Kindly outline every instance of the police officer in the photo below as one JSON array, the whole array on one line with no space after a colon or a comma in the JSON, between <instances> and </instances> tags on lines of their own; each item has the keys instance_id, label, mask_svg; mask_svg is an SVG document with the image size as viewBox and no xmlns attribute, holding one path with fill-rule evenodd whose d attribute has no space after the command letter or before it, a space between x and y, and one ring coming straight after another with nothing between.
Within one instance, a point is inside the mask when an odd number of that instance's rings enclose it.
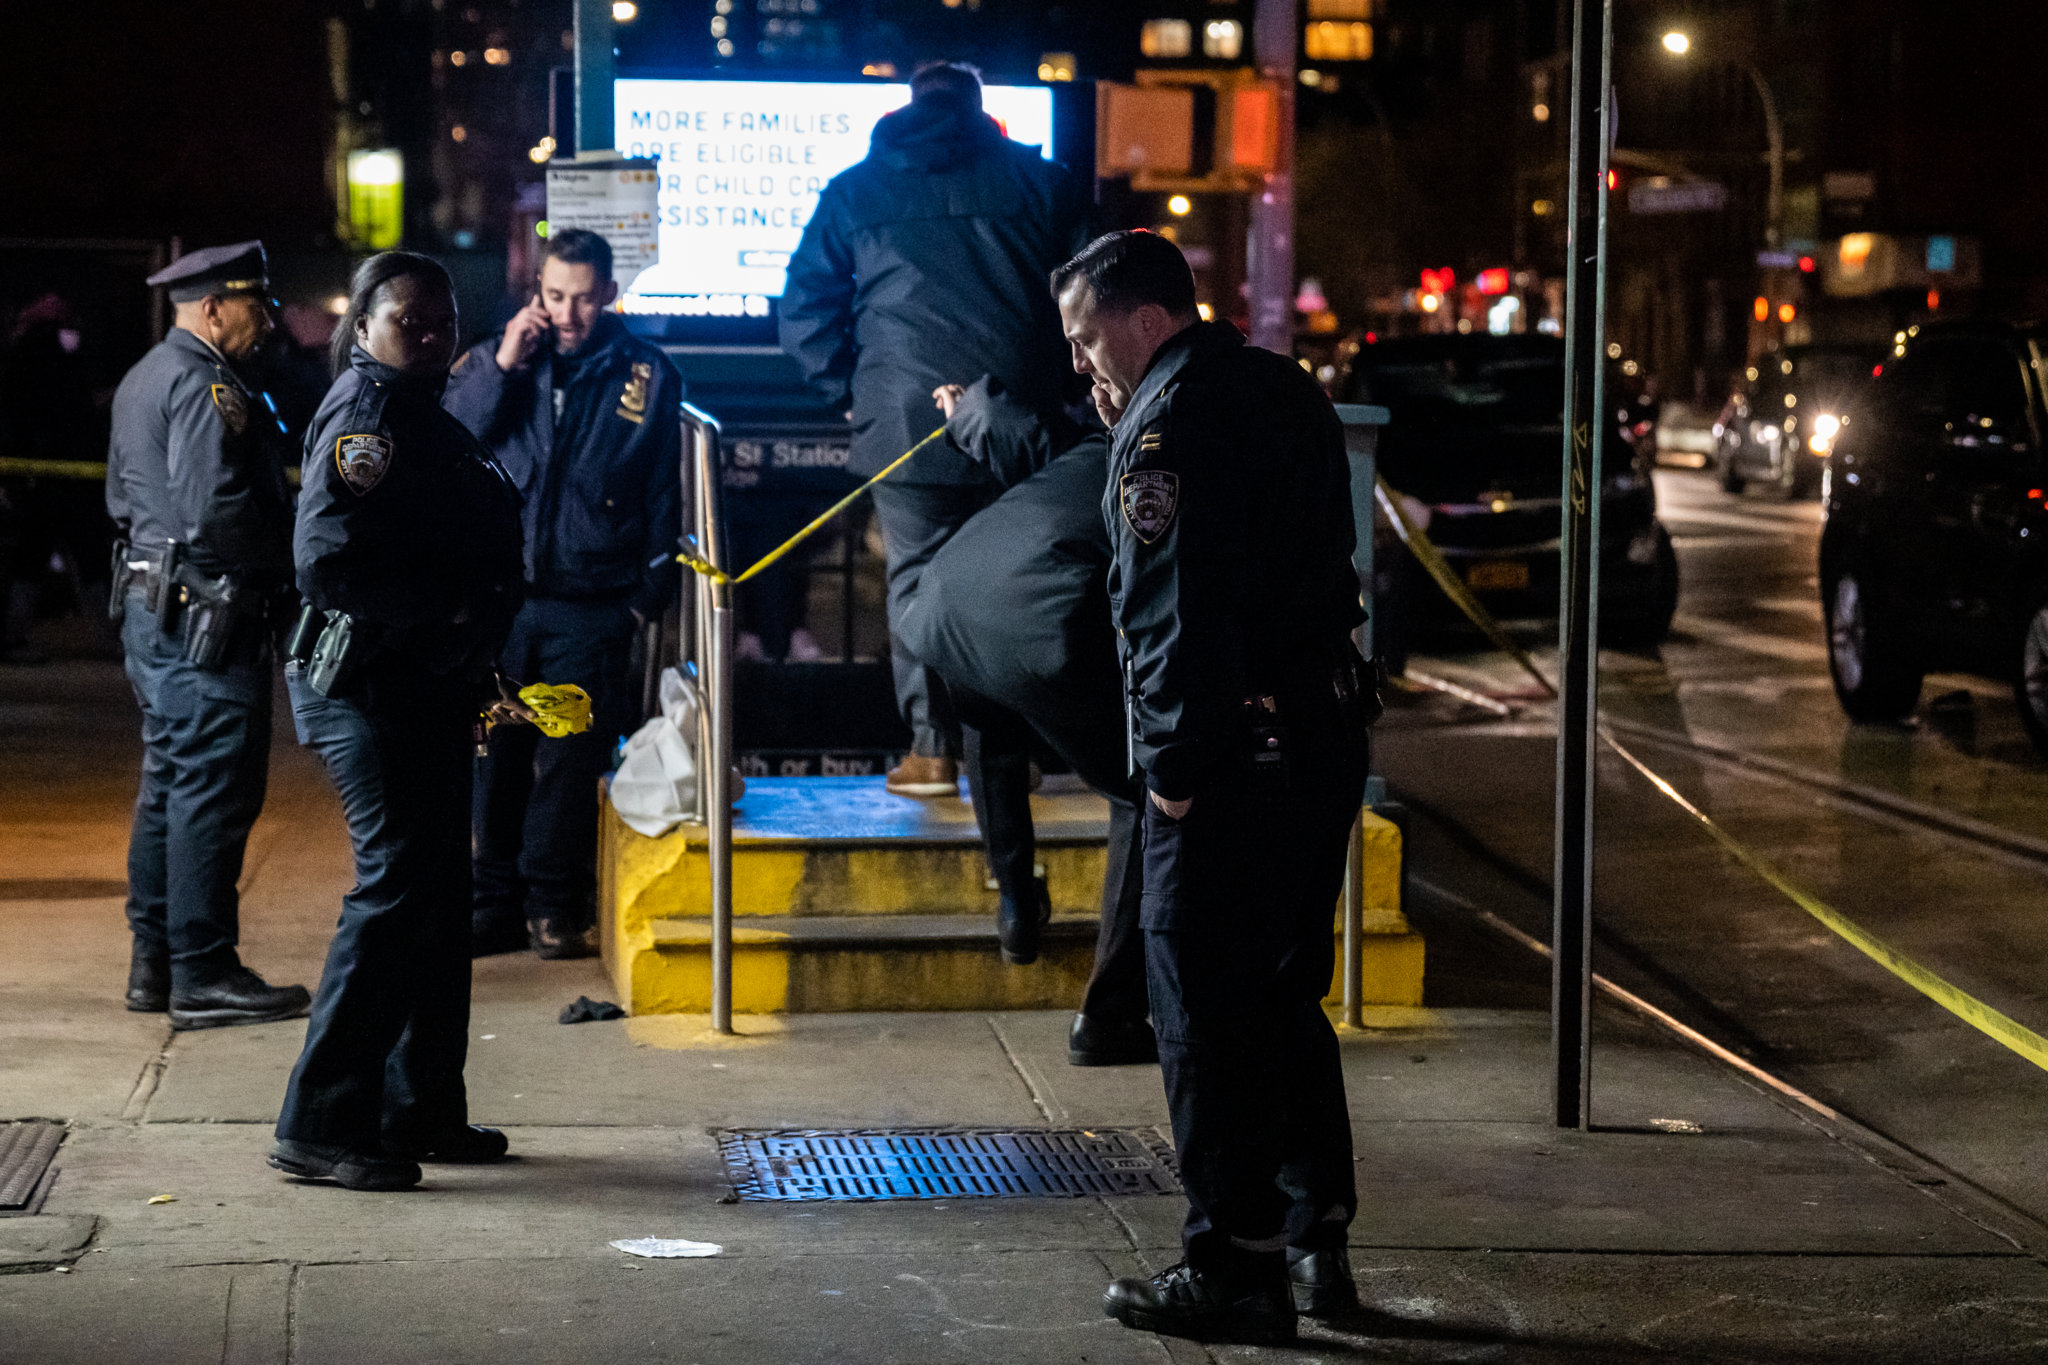
<instances>
[{"instance_id":1,"label":"police officer","mask_svg":"<svg viewBox=\"0 0 2048 1365\"><path fill-rule=\"evenodd\" d=\"M490 1161L506 1155L503 1133L468 1125L463 1077L469 1004L469 813L475 722L494 694L492 665L518 608L522 583L517 493L475 438L439 405L456 339L456 305L447 271L426 256L388 251L361 264L333 345L337 378L308 430L294 546L298 585L307 602L285 672L300 741L320 755L340 793L355 855L356 886L345 896L300 1057L291 1074L268 1163L294 1177L331 1179L350 1189L399 1189L419 1182L419 1161Z\"/></svg>"},{"instance_id":2,"label":"police officer","mask_svg":"<svg viewBox=\"0 0 2048 1365\"><path fill-rule=\"evenodd\" d=\"M1248 346L1229 324L1200 322L1189 267L1172 243L1146 232L1099 237L1052 278L1076 369L1093 376L1097 409L1115 430L1103 510L1115 550L1108 583L1126 671L1132 750L1145 787L1142 917L1152 1011L1188 1208L1183 1261L1152 1279L1118 1279L1105 1294L1105 1311L1131 1327L1199 1339L1260 1343L1292 1339L1298 1310L1324 1314L1356 1304L1344 1246L1355 1207L1350 1132L1336 1037L1320 1006L1333 972L1333 911L1366 773L1366 731L1378 704L1349 634L1361 621L1342 426L1314 382L1290 359Z\"/></svg>"},{"instance_id":3,"label":"police officer","mask_svg":"<svg viewBox=\"0 0 2048 1365\"><path fill-rule=\"evenodd\" d=\"M931 62L913 73L910 104L876 123L867 157L829 182L791 260L778 315L781 343L833 411L848 411L853 427L849 472L870 477L931 431L931 391L941 384L988 372L1032 403L1054 404L1068 383L1056 315L1042 288L1045 274L1084 242L1090 204L1084 184L1033 148L1009 140L982 108L981 79L970 65ZM884 538L893 671L899 708L912 733L912 753L885 779L888 791L913 798L957 795L959 735L942 687L902 644L898 625L926 563L947 538L1000 491L960 453L935 445L872 490L875 513Z\"/></svg>"},{"instance_id":4,"label":"police officer","mask_svg":"<svg viewBox=\"0 0 2048 1365\"><path fill-rule=\"evenodd\" d=\"M906 644L943 678L960 711L973 804L1000 895L997 928L1002 955L1010 962L1035 961L1049 907L1044 884L1034 876L1035 836L1029 802L1031 752L1041 742L1110 803L1108 854L1094 967L1069 1034L1069 1062L1083 1066L1147 1063L1157 1059L1145 985L1136 842L1139 792L1129 773L1116 651L1104 582L1112 548L1099 511L1109 448L1108 434L1092 422L1085 429L1058 410L1041 413L986 376L970 386L946 386L933 396L946 413L948 440L1007 490L950 538L927 566L901 625Z\"/></svg>"},{"instance_id":5,"label":"police officer","mask_svg":"<svg viewBox=\"0 0 2048 1365\"><path fill-rule=\"evenodd\" d=\"M107 509L120 530L110 606L121 626L126 670L143 715L144 762L130 842L128 916L133 938L126 1007L139 1013L169 1010L173 1027L183 1030L285 1019L305 1011L309 996L302 986L272 987L239 961L237 884L247 839L265 796L271 721L272 675L271 625L289 592L291 506L274 412L238 366L259 347L272 327L263 247L251 241L193 252L148 279L175 304L174 329L125 375L114 397L106 493Z\"/></svg>"},{"instance_id":6,"label":"police officer","mask_svg":"<svg viewBox=\"0 0 2048 1365\"><path fill-rule=\"evenodd\" d=\"M486 338L457 359L443 404L488 447L524 495L526 598L503 654L503 668L513 680L576 683L592 696L593 725L582 734L545 742L529 726L499 727L478 770L474 817L473 950L480 955L530 946L543 959L589 955L595 914L598 784L618 740L638 719L628 660L635 624L660 617L675 594L680 523L678 461L682 380L660 350L630 335L608 307L617 296L610 246L600 234L570 228L548 237L533 299L498 336Z\"/></svg>"}]
</instances>

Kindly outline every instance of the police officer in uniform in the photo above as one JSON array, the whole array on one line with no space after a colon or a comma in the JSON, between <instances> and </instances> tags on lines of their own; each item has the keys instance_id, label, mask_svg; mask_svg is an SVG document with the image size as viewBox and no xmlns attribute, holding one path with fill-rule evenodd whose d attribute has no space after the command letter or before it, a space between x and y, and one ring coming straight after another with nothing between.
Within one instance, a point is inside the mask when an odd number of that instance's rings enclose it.
<instances>
[{"instance_id":1,"label":"police officer in uniform","mask_svg":"<svg viewBox=\"0 0 2048 1365\"><path fill-rule=\"evenodd\" d=\"M121 625L126 670L143 715L144 763L131 836L127 913L133 937L126 1007L139 1012L169 1011L174 1029L193 1029L285 1019L305 1011L309 996L302 986L272 987L239 961L237 885L248 836L265 796L271 723L273 622L285 613L290 587L291 503L275 411L239 367L260 347L272 327L263 247L251 241L189 253L150 278L175 304L174 329L125 376L114 397L106 493L107 510L119 528L110 608Z\"/></svg>"},{"instance_id":2,"label":"police officer in uniform","mask_svg":"<svg viewBox=\"0 0 2048 1365\"><path fill-rule=\"evenodd\" d=\"M486 338L457 359L443 402L491 451L524 495L527 594L501 662L513 680L575 683L592 697L593 724L585 733L544 742L529 725L497 728L478 770L474 817L473 950L481 955L529 946L543 959L587 956L595 914L598 782L619 739L637 723L637 696L627 666L635 625L661 616L677 592L680 482L678 474L682 380L661 350L632 336L608 308L617 295L610 245L595 232L569 228L549 236L533 299L498 336Z\"/></svg>"},{"instance_id":3,"label":"police officer in uniform","mask_svg":"<svg viewBox=\"0 0 2048 1365\"><path fill-rule=\"evenodd\" d=\"M507 1154L503 1133L468 1125L464 1081L470 981L470 793L476 722L495 694L492 666L519 605L522 583L518 497L501 468L439 401L456 345L456 306L448 273L429 257L390 251L361 264L335 342L336 379L308 431L294 544L298 585L308 605L293 633L286 673L299 738L321 756L341 796L355 855L356 884L343 901L301 1056L292 1072L269 1163L295 1177L330 1179L351 1189L400 1189L419 1182L419 1161L489 1162Z\"/></svg>"},{"instance_id":4,"label":"police officer in uniform","mask_svg":"<svg viewBox=\"0 0 2048 1365\"><path fill-rule=\"evenodd\" d=\"M1188 1207L1183 1262L1150 1279L1118 1279L1105 1294L1105 1311L1131 1327L1199 1339L1269 1344L1294 1337L1297 1310L1327 1314L1357 1303L1344 1246L1357 1201L1338 1043L1320 1004L1333 975L1333 919L1350 827L1361 804L1377 693L1349 637L1361 620L1342 426L1315 383L1289 358L1250 347L1229 324L1200 322L1189 268L1174 244L1147 232L1099 237L1053 276L1076 368L1093 376L1097 408L1115 431L1103 508L1115 551L1108 585L1125 665L1133 757L1145 785L1142 916L1151 1007Z\"/></svg>"}]
</instances>

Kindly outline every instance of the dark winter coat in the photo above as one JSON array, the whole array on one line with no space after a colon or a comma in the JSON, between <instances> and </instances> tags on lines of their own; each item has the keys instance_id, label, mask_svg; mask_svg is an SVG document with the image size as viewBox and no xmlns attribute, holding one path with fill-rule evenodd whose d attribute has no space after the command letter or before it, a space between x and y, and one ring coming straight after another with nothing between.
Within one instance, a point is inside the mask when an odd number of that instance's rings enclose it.
<instances>
[{"instance_id":1,"label":"dark winter coat","mask_svg":"<svg viewBox=\"0 0 2048 1365\"><path fill-rule=\"evenodd\" d=\"M781 343L833 411L852 411L851 473L870 476L940 425L931 395L935 387L989 373L1030 405L1054 407L1072 372L1049 287L1049 273L1086 243L1089 203L1082 183L1032 148L1007 140L988 115L929 99L897 110L877 122L868 156L828 183L791 262L779 311ZM934 446L893 477L903 483L964 484L980 482L981 472L959 452Z\"/></svg>"}]
</instances>

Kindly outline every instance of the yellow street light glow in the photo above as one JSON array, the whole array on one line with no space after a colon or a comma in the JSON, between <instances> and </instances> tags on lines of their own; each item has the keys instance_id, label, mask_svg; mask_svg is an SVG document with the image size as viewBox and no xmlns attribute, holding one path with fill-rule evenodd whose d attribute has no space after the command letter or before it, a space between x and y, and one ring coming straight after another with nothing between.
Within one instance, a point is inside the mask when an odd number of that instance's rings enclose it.
<instances>
[{"instance_id":1,"label":"yellow street light glow","mask_svg":"<svg viewBox=\"0 0 2048 1365\"><path fill-rule=\"evenodd\" d=\"M349 299L346 294L338 294L331 297L327 302L327 310L331 315L340 316L346 313L348 309Z\"/></svg>"},{"instance_id":2,"label":"yellow street light glow","mask_svg":"<svg viewBox=\"0 0 2048 1365\"><path fill-rule=\"evenodd\" d=\"M625 23L633 21L638 15L638 5L631 0L617 0L612 6L612 16L617 23Z\"/></svg>"},{"instance_id":3,"label":"yellow street light glow","mask_svg":"<svg viewBox=\"0 0 2048 1365\"><path fill-rule=\"evenodd\" d=\"M1433 313L1439 309L1442 301L1439 295L1432 293L1422 294L1419 300L1419 305L1424 312Z\"/></svg>"},{"instance_id":4,"label":"yellow street light glow","mask_svg":"<svg viewBox=\"0 0 2048 1365\"><path fill-rule=\"evenodd\" d=\"M1663 46L1671 55L1682 56L1688 53L1690 46L1690 40L1688 35L1681 31L1673 30L1665 34L1662 39Z\"/></svg>"},{"instance_id":5,"label":"yellow street light glow","mask_svg":"<svg viewBox=\"0 0 2048 1365\"><path fill-rule=\"evenodd\" d=\"M1170 212L1176 216L1186 216L1191 212L1192 206L1191 200L1185 195L1177 194L1169 198L1167 206Z\"/></svg>"},{"instance_id":6,"label":"yellow street light glow","mask_svg":"<svg viewBox=\"0 0 2048 1365\"><path fill-rule=\"evenodd\" d=\"M556 149L556 140L551 136L544 136L528 153L530 160L536 164L544 164L549 160Z\"/></svg>"}]
</instances>

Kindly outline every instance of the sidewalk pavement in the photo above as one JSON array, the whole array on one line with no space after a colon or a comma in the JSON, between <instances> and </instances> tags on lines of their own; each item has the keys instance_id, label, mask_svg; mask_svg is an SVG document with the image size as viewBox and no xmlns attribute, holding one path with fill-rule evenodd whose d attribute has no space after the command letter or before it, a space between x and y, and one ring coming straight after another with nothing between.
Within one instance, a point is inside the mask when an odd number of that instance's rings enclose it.
<instances>
[{"instance_id":1,"label":"sidewalk pavement","mask_svg":"<svg viewBox=\"0 0 2048 1365\"><path fill-rule=\"evenodd\" d=\"M1343 1041L1363 1205L1352 1239L1361 1292L1399 1326L1308 1323L1298 1350L1202 1347L1129 1332L1099 1314L1105 1281L1171 1263L1182 1205L1170 1196L818 1204L732 1202L713 1136L720 1127L1163 1126L1157 1071L1067 1067L1064 1013L847 1015L741 1019L738 1039L708 1035L702 1018L657 1017L563 1027L555 1014L578 994L608 994L597 966L502 956L477 964L469 1074L472 1119L506 1128L520 1160L495 1167L434 1167L418 1192L363 1195L285 1180L262 1162L301 1022L180 1035L120 1006L127 951L120 882L136 746L117 670L84 663L0 671L0 1118L59 1117L71 1126L42 1212L1 1222L0 1357L10 1365L325 1362L704 1362L1499 1361L1992 1361L2048 1358L2048 1272L1927 1170L1839 1136L1711 1060L1628 1015L1601 1017L1594 1084L1601 1129L1563 1132L1548 1122L1548 1034L1536 967L1446 924L1438 971L1464 974L1441 995L1506 1003L1379 1012ZM280 734L270 800L245 875L245 956L273 980L313 982L349 867L338 811L316 767ZM709 1260L639 1261L606 1243L646 1235L720 1243Z\"/></svg>"}]
</instances>

